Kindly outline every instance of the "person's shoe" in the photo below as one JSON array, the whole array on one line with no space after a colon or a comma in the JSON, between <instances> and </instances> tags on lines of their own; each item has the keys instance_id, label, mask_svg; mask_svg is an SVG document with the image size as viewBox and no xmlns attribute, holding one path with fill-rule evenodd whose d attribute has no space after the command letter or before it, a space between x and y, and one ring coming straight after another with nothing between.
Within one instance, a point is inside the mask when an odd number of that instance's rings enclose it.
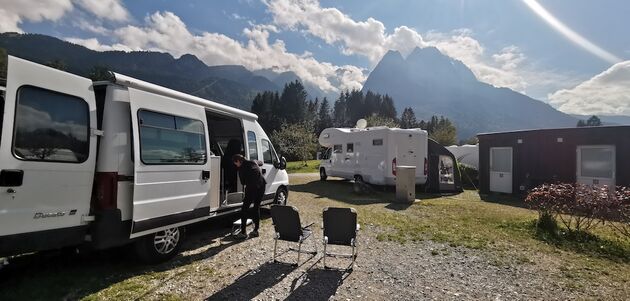
<instances>
[{"instance_id":1,"label":"person's shoe","mask_svg":"<svg viewBox=\"0 0 630 301\"><path fill-rule=\"evenodd\" d=\"M248 235L242 232L240 232L237 234L233 236L237 239L247 239L248 237Z\"/></svg>"},{"instance_id":2,"label":"person's shoe","mask_svg":"<svg viewBox=\"0 0 630 301\"><path fill-rule=\"evenodd\" d=\"M259 235L258 231L256 230L255 230L249 233L250 238L251 237L258 237Z\"/></svg>"}]
</instances>

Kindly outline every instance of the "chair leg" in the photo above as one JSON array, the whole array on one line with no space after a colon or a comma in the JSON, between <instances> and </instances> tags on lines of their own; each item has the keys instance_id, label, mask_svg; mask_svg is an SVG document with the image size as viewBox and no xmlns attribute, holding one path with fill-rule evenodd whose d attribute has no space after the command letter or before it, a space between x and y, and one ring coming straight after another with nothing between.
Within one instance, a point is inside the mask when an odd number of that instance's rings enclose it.
<instances>
[{"instance_id":1,"label":"chair leg","mask_svg":"<svg viewBox=\"0 0 630 301\"><path fill-rule=\"evenodd\" d=\"M274 246L273 257L273 261L276 262L276 256L277 244L278 240L274 238Z\"/></svg>"},{"instance_id":2,"label":"chair leg","mask_svg":"<svg viewBox=\"0 0 630 301\"><path fill-rule=\"evenodd\" d=\"M352 260L349 270L353 270L353 268L356 256L355 251L355 246L353 243L352 248Z\"/></svg>"},{"instance_id":3,"label":"chair leg","mask_svg":"<svg viewBox=\"0 0 630 301\"><path fill-rule=\"evenodd\" d=\"M295 265L299 266L300 260L301 249L302 241L299 242L298 251L297 264Z\"/></svg>"},{"instance_id":4,"label":"chair leg","mask_svg":"<svg viewBox=\"0 0 630 301\"><path fill-rule=\"evenodd\" d=\"M327 244L325 241L324 243L323 260L324 269L325 268L327 268L326 264L327 250L326 252L327 248Z\"/></svg>"}]
</instances>

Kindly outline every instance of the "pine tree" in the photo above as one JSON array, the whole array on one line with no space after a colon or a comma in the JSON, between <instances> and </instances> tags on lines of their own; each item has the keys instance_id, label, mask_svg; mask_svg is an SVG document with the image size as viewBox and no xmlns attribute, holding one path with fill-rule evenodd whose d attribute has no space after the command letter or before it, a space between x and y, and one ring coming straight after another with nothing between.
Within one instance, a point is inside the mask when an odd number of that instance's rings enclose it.
<instances>
[{"instance_id":1,"label":"pine tree","mask_svg":"<svg viewBox=\"0 0 630 301\"><path fill-rule=\"evenodd\" d=\"M586 122L586 126L601 126L602 124L600 118L594 115L593 114Z\"/></svg>"},{"instance_id":2,"label":"pine tree","mask_svg":"<svg viewBox=\"0 0 630 301\"><path fill-rule=\"evenodd\" d=\"M303 121L307 112L307 94L302 84L298 80L286 84L280 97L281 104L280 111L276 112L279 118L289 123L295 123Z\"/></svg>"},{"instance_id":3,"label":"pine tree","mask_svg":"<svg viewBox=\"0 0 630 301\"><path fill-rule=\"evenodd\" d=\"M334 105L334 111L333 116L334 126L338 127L342 127L347 126L348 122L348 120L346 112L346 100L348 96L348 92L346 91L345 93L341 92L339 97L336 101Z\"/></svg>"},{"instance_id":4,"label":"pine tree","mask_svg":"<svg viewBox=\"0 0 630 301\"><path fill-rule=\"evenodd\" d=\"M406 107L401 115L400 122L400 124L401 128L405 129L416 128L418 127L418 123L414 112L412 108L408 107L407 108Z\"/></svg>"},{"instance_id":5,"label":"pine tree","mask_svg":"<svg viewBox=\"0 0 630 301\"><path fill-rule=\"evenodd\" d=\"M326 97L324 97L318 111L318 123L316 131L317 131L316 134L319 135L323 129L325 129L333 126L333 121L331 116L330 107L329 103Z\"/></svg>"}]
</instances>

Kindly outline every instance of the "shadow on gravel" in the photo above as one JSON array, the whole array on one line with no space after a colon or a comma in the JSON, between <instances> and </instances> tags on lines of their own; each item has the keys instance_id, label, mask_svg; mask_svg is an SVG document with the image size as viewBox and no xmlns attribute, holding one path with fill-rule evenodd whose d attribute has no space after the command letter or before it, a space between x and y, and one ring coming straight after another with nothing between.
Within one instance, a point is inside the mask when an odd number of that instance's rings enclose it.
<instances>
[{"instance_id":1,"label":"shadow on gravel","mask_svg":"<svg viewBox=\"0 0 630 301\"><path fill-rule=\"evenodd\" d=\"M309 269L303 276L295 280L294 283L301 278L302 282L298 287L293 289L291 293L285 300L329 300L334 295L335 295L338 288L343 283L344 275L348 275L342 270Z\"/></svg>"},{"instance_id":2,"label":"shadow on gravel","mask_svg":"<svg viewBox=\"0 0 630 301\"><path fill-rule=\"evenodd\" d=\"M283 279L295 269L295 267L289 264L267 262L256 269L250 270L239 277L231 284L206 299L207 300L251 300L266 289L272 287L283 280Z\"/></svg>"},{"instance_id":3,"label":"shadow on gravel","mask_svg":"<svg viewBox=\"0 0 630 301\"><path fill-rule=\"evenodd\" d=\"M182 246L181 252L195 250L203 246L212 245L208 249L198 253L186 255L180 254L165 263L150 265L139 263L130 246L77 254L71 251L56 251L35 253L12 259L7 267L0 269L0 300L72 300L79 299L136 276L174 269L201 260L214 256L222 251L244 241L225 239L229 236L231 229L231 223L239 216L231 215L189 226L186 240ZM261 219L270 218L267 210L261 210Z\"/></svg>"},{"instance_id":4,"label":"shadow on gravel","mask_svg":"<svg viewBox=\"0 0 630 301\"><path fill-rule=\"evenodd\" d=\"M290 185L290 191L310 193L316 195L320 198L326 198L354 205L387 204L392 203L395 198L395 187L368 185L371 187L368 192L360 193L355 192L354 183L346 180L330 179L326 181L315 180L304 184ZM422 200L433 199L443 197L443 195L420 192L420 188L417 188L416 198ZM410 206L402 206L392 205L393 207L388 209L403 210Z\"/></svg>"}]
</instances>

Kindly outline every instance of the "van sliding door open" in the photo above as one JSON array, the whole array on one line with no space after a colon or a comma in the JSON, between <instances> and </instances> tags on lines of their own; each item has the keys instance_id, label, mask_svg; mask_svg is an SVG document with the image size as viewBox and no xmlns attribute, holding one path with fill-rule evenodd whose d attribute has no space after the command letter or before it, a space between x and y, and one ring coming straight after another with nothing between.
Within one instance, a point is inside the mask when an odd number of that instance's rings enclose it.
<instances>
[{"instance_id":1,"label":"van sliding door open","mask_svg":"<svg viewBox=\"0 0 630 301\"><path fill-rule=\"evenodd\" d=\"M188 103L171 98L135 89L129 88L133 130L135 181L133 197L133 224L131 238L176 225L180 225L207 217L210 212L210 203L209 194L212 181L221 181L212 177L211 164L207 134L207 122L204 108L198 105Z\"/></svg>"},{"instance_id":2,"label":"van sliding door open","mask_svg":"<svg viewBox=\"0 0 630 301\"><path fill-rule=\"evenodd\" d=\"M8 58L8 73L3 122L0 143L0 238L0 253L12 248L26 251L77 244L83 241L88 218L96 158L96 107L91 80L13 57Z\"/></svg>"}]
</instances>

